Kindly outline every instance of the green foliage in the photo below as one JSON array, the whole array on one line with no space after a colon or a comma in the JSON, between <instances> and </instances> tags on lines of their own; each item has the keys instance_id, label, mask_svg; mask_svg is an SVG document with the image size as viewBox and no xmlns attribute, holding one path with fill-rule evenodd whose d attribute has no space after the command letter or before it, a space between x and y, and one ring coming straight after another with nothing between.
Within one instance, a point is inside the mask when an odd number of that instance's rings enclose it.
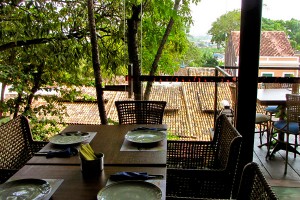
<instances>
[{"instance_id":1,"label":"green foliage","mask_svg":"<svg viewBox=\"0 0 300 200\"><path fill-rule=\"evenodd\" d=\"M167 140L180 140L180 137L171 133L172 132L168 131L167 136Z\"/></svg>"},{"instance_id":2,"label":"green foliage","mask_svg":"<svg viewBox=\"0 0 300 200\"><path fill-rule=\"evenodd\" d=\"M110 118L108 118L108 123L112 125L118 125L120 123L116 121L115 121Z\"/></svg>"},{"instance_id":3,"label":"green foliage","mask_svg":"<svg viewBox=\"0 0 300 200\"><path fill-rule=\"evenodd\" d=\"M196 47L194 43L190 42L189 45L189 47L183 59L184 64L185 64L190 67L198 67L203 66L204 62L203 57L203 53L200 48Z\"/></svg>"},{"instance_id":4,"label":"green foliage","mask_svg":"<svg viewBox=\"0 0 300 200\"><path fill-rule=\"evenodd\" d=\"M0 119L0 125L1 125L9 121L10 119L10 117L3 117L1 118Z\"/></svg>"},{"instance_id":5,"label":"green foliage","mask_svg":"<svg viewBox=\"0 0 300 200\"><path fill-rule=\"evenodd\" d=\"M211 67L218 66L218 61L214 58L212 53L206 52L203 54L203 58L204 62L203 66L207 67Z\"/></svg>"},{"instance_id":6,"label":"green foliage","mask_svg":"<svg viewBox=\"0 0 300 200\"><path fill-rule=\"evenodd\" d=\"M16 97L1 103L0 112L12 114L25 113L31 118L33 123L42 123L34 126L37 130L33 130L36 134L41 133L40 139L46 139L47 133L42 130L44 128L55 132L57 124L51 121L56 117L58 123L66 111L58 105L61 98L75 101L79 98L89 101L91 97L81 94L74 86L95 85L95 75L100 76L108 82L116 75L126 75L128 65L127 32L126 21L132 16L132 8L143 3L143 12L138 29L139 39L139 57L142 64L142 73L149 73L152 64L166 27L171 17L174 21L174 25L159 62L159 72L164 73L173 73L178 67L189 45L186 34L192 21L188 4L200 2L199 0L185 1L181 2L179 12L173 12L174 1L170 0L141 1L131 0L95 1L95 16L101 74L94 74L90 41L90 32L88 24L87 6L86 1L51 1L38 0L34 1L17 1L13 4L1 1L0 24L0 81L18 93ZM36 95L37 90L52 87L66 86L66 88L59 87L59 96L52 97L41 95ZM35 99L43 99L46 105L33 105Z\"/></svg>"},{"instance_id":7,"label":"green foliage","mask_svg":"<svg viewBox=\"0 0 300 200\"><path fill-rule=\"evenodd\" d=\"M225 47L227 43L228 38L232 30L233 31L239 31L240 29L240 10L233 10L221 16L214 22L213 21L212 27L208 32L208 34L212 35L212 37L211 42L217 44L219 48L220 47Z\"/></svg>"},{"instance_id":8,"label":"green foliage","mask_svg":"<svg viewBox=\"0 0 300 200\"><path fill-rule=\"evenodd\" d=\"M34 126L31 127L33 138L34 140L41 141L48 141L48 139L52 136L61 132L66 126L66 125L67 124L61 123L55 119L38 118L34 117L35 118L30 118L30 124Z\"/></svg>"}]
</instances>

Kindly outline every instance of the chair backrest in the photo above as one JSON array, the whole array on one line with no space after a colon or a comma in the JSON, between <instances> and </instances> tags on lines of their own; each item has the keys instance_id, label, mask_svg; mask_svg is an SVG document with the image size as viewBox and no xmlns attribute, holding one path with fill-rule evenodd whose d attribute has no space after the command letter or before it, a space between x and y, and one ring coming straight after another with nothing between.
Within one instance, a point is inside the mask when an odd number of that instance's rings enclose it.
<instances>
[{"instance_id":1,"label":"chair backrest","mask_svg":"<svg viewBox=\"0 0 300 200\"><path fill-rule=\"evenodd\" d=\"M246 164L243 170L242 176L241 180L237 197L237 200L261 200L259 199L266 200L276 200L278 199L275 194L272 190L271 186L269 185L261 171L257 163L253 162Z\"/></svg>"},{"instance_id":2,"label":"chair backrest","mask_svg":"<svg viewBox=\"0 0 300 200\"><path fill-rule=\"evenodd\" d=\"M300 95L298 94L286 94L286 117L288 122L297 122L299 121L300 111Z\"/></svg>"},{"instance_id":3,"label":"chair backrest","mask_svg":"<svg viewBox=\"0 0 300 200\"><path fill-rule=\"evenodd\" d=\"M232 101L231 105L233 112L236 113L236 109L237 95L237 84L235 83L229 83L229 87L231 96L231 103Z\"/></svg>"},{"instance_id":4,"label":"chair backrest","mask_svg":"<svg viewBox=\"0 0 300 200\"><path fill-rule=\"evenodd\" d=\"M33 145L34 142L32 138L31 131L28 120L25 116L20 115L4 124L0 126L0 181L7 179L12 174L7 171L11 170L9 171L15 172L25 165L26 162L33 156L35 152L41 149L47 142L36 142L39 144ZM4 173L7 172L7 174Z\"/></svg>"},{"instance_id":5,"label":"chair backrest","mask_svg":"<svg viewBox=\"0 0 300 200\"><path fill-rule=\"evenodd\" d=\"M217 117L213 139L212 141L192 141L168 140L167 157L167 162L168 168L198 169L202 169L206 168L224 170L232 171L234 173L238 162L241 143L242 141L242 137L233 125L225 114L222 114Z\"/></svg>"},{"instance_id":6,"label":"chair backrest","mask_svg":"<svg viewBox=\"0 0 300 200\"><path fill-rule=\"evenodd\" d=\"M233 105L236 101L236 84L234 83L229 83L229 86L231 95L231 99L233 103Z\"/></svg>"},{"instance_id":7,"label":"chair backrest","mask_svg":"<svg viewBox=\"0 0 300 200\"><path fill-rule=\"evenodd\" d=\"M220 168L222 167L226 169L231 172L235 172L239 158L239 154L242 141L242 137L235 127L233 125L225 114L222 114L217 118L215 126L213 142L217 147L216 151L215 152L215 168Z\"/></svg>"},{"instance_id":8,"label":"chair backrest","mask_svg":"<svg viewBox=\"0 0 300 200\"><path fill-rule=\"evenodd\" d=\"M176 196L187 197L216 198L226 198L230 197L234 184L234 180L238 164L242 137L236 129L231 123L225 114L220 114L217 119L214 132L213 141L168 141L167 158L167 186L166 195L172 197Z\"/></svg>"},{"instance_id":9,"label":"chair backrest","mask_svg":"<svg viewBox=\"0 0 300 200\"><path fill-rule=\"evenodd\" d=\"M162 124L164 111L166 106L166 101L115 101L115 103L117 110L119 122L119 124Z\"/></svg>"}]
</instances>

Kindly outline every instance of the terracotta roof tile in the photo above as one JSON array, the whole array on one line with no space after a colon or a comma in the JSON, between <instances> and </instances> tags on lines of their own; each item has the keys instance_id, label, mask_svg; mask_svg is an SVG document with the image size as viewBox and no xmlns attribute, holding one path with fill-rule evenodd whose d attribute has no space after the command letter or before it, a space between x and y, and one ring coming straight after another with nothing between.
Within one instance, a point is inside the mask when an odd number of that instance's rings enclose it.
<instances>
[{"instance_id":1,"label":"terracotta roof tile","mask_svg":"<svg viewBox=\"0 0 300 200\"><path fill-rule=\"evenodd\" d=\"M283 31L262 31L261 34L260 55L261 56L294 56L294 51L292 48L286 35ZM231 34L231 40L232 40L235 51L236 56L240 55L239 54L240 35L240 31L232 31Z\"/></svg>"}]
</instances>

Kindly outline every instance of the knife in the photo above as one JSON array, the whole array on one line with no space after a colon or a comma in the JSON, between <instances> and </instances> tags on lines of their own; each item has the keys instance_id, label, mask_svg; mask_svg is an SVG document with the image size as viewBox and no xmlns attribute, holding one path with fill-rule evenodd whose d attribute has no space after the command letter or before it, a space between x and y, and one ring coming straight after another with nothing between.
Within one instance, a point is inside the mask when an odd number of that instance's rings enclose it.
<instances>
[{"instance_id":1,"label":"knife","mask_svg":"<svg viewBox=\"0 0 300 200\"><path fill-rule=\"evenodd\" d=\"M37 152L33 155L38 156L45 156L50 152ZM53 151L52 150L52 152L53 152Z\"/></svg>"},{"instance_id":2,"label":"knife","mask_svg":"<svg viewBox=\"0 0 300 200\"><path fill-rule=\"evenodd\" d=\"M165 177L162 175L157 175L149 174L146 172L118 172L118 173L110 175L110 179L113 181L131 180L140 180L157 179L162 179Z\"/></svg>"}]
</instances>

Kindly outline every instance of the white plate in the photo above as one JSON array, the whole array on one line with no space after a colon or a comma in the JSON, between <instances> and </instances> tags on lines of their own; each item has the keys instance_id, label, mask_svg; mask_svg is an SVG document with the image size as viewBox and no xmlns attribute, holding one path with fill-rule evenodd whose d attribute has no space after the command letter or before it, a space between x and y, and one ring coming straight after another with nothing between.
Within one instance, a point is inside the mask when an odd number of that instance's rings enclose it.
<instances>
[{"instance_id":1,"label":"white plate","mask_svg":"<svg viewBox=\"0 0 300 200\"><path fill-rule=\"evenodd\" d=\"M41 199L51 192L51 188L50 184L46 181L41 179L20 179L18 180L10 181L0 185L0 199L12 199L33 200L39 200Z\"/></svg>"},{"instance_id":2,"label":"white plate","mask_svg":"<svg viewBox=\"0 0 300 200\"><path fill-rule=\"evenodd\" d=\"M166 137L166 136L165 132L152 130L139 130L135 131L130 131L125 135L125 139L126 139L129 141L136 143L152 143L161 141L165 139Z\"/></svg>"},{"instance_id":3,"label":"white plate","mask_svg":"<svg viewBox=\"0 0 300 200\"><path fill-rule=\"evenodd\" d=\"M86 132L75 131L73 132L66 132L58 134L50 138L49 139L50 142L54 144L62 145L66 145L79 143L84 141L88 139L90 135L90 134Z\"/></svg>"},{"instance_id":4,"label":"white plate","mask_svg":"<svg viewBox=\"0 0 300 200\"><path fill-rule=\"evenodd\" d=\"M105 187L98 192L97 196L97 200L161 200L162 196L162 193L159 187L151 183L142 181L123 181L119 182L113 183Z\"/></svg>"}]
</instances>

